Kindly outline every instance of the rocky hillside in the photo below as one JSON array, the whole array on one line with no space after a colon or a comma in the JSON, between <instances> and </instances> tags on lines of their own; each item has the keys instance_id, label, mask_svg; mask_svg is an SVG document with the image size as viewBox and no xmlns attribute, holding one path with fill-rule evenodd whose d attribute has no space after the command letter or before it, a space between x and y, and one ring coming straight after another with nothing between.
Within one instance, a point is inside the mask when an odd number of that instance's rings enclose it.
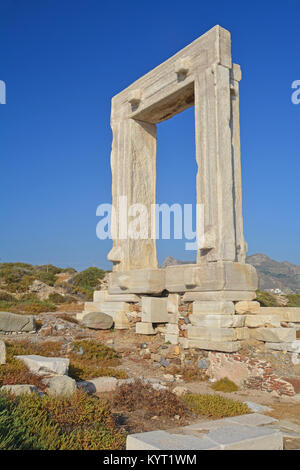
<instances>
[{"instance_id":1,"label":"rocky hillside","mask_svg":"<svg viewBox=\"0 0 300 470\"><path fill-rule=\"evenodd\" d=\"M257 270L259 281L259 289L264 290L279 289L283 292L288 293L295 293L300 294L300 266L290 263L286 261L280 262L273 260L264 254L256 254L247 257L247 263L252 264ZM171 265L194 263L181 261L169 256L164 261L161 267L164 268Z\"/></svg>"},{"instance_id":2,"label":"rocky hillside","mask_svg":"<svg viewBox=\"0 0 300 470\"><path fill-rule=\"evenodd\" d=\"M79 272L72 268L63 269L52 265L45 265L35 266L25 263L0 263L0 311L7 311L18 313L39 313L45 311L55 311L58 304L69 304L81 302L92 299L94 290L98 288L104 282L105 272L97 267L90 267L83 271Z\"/></svg>"}]
</instances>

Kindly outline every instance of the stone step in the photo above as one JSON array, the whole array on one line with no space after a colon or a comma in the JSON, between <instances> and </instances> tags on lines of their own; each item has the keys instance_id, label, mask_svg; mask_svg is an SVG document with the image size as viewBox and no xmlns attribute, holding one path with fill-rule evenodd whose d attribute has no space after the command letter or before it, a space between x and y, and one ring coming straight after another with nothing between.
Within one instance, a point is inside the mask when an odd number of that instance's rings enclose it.
<instances>
[{"instance_id":1,"label":"stone step","mask_svg":"<svg viewBox=\"0 0 300 470\"><path fill-rule=\"evenodd\" d=\"M267 327L265 326L270 327L279 328L281 324L280 321L280 316L276 314L259 314L257 315L245 315L245 326L246 326L250 328Z\"/></svg>"},{"instance_id":2,"label":"stone step","mask_svg":"<svg viewBox=\"0 0 300 470\"><path fill-rule=\"evenodd\" d=\"M286 322L296 322L294 323L300 322L300 308L298 307L262 307L261 310L260 314L276 315L280 315L280 320Z\"/></svg>"},{"instance_id":3,"label":"stone step","mask_svg":"<svg viewBox=\"0 0 300 470\"><path fill-rule=\"evenodd\" d=\"M194 326L189 324L187 330L189 339L196 339L213 341L217 342L218 341L234 341L240 339L244 339L248 338L248 332L247 328L220 328L200 327Z\"/></svg>"},{"instance_id":4,"label":"stone step","mask_svg":"<svg viewBox=\"0 0 300 470\"><path fill-rule=\"evenodd\" d=\"M186 344L184 344L185 349L186 348L194 348L207 350L211 351L230 352L237 352L241 347L241 342L239 341L220 341L206 340L198 339L194 338L196 339L188 339Z\"/></svg>"},{"instance_id":5,"label":"stone step","mask_svg":"<svg viewBox=\"0 0 300 470\"><path fill-rule=\"evenodd\" d=\"M245 323L245 317L238 315L214 314L204 314L192 313L189 317L191 324L195 326L202 327L218 328L243 327Z\"/></svg>"},{"instance_id":6,"label":"stone step","mask_svg":"<svg viewBox=\"0 0 300 470\"><path fill-rule=\"evenodd\" d=\"M265 426L268 424L272 426L277 422L274 418L255 413L248 415L244 415L231 418L226 418L213 421L204 421L188 426L167 431L154 431L130 435L127 437L126 450L183 450L187 449L192 450L283 450L283 437L281 432L277 429L273 429Z\"/></svg>"},{"instance_id":7,"label":"stone step","mask_svg":"<svg viewBox=\"0 0 300 470\"><path fill-rule=\"evenodd\" d=\"M254 329L250 329L250 336L255 339L260 341L269 342L292 342L296 340L296 330L289 328L256 328Z\"/></svg>"},{"instance_id":8,"label":"stone step","mask_svg":"<svg viewBox=\"0 0 300 470\"><path fill-rule=\"evenodd\" d=\"M280 342L282 343L276 342L266 342L265 345L266 349L281 351L293 352L300 353L300 340L295 340L297 341L289 342Z\"/></svg>"},{"instance_id":9,"label":"stone step","mask_svg":"<svg viewBox=\"0 0 300 470\"><path fill-rule=\"evenodd\" d=\"M108 301L115 302L131 302L136 303L140 301L140 297L134 294L110 294L109 295L108 290L101 290L97 291L94 291L93 296L93 301L96 302L104 302Z\"/></svg>"},{"instance_id":10,"label":"stone step","mask_svg":"<svg viewBox=\"0 0 300 470\"><path fill-rule=\"evenodd\" d=\"M102 302L85 302L84 307L84 312L81 313L99 312L104 313L113 317L114 320L115 314L115 313L120 311L127 312L128 312L130 307L129 303L125 302L117 302L106 301Z\"/></svg>"},{"instance_id":11,"label":"stone step","mask_svg":"<svg viewBox=\"0 0 300 470\"><path fill-rule=\"evenodd\" d=\"M256 301L240 301L235 304L235 312L238 314L259 314L260 312L260 303Z\"/></svg>"},{"instance_id":12,"label":"stone step","mask_svg":"<svg viewBox=\"0 0 300 470\"><path fill-rule=\"evenodd\" d=\"M157 329L153 328L153 326L151 322L137 322L135 326L136 326L136 333L139 334L150 335L154 335L157 333Z\"/></svg>"},{"instance_id":13,"label":"stone step","mask_svg":"<svg viewBox=\"0 0 300 470\"><path fill-rule=\"evenodd\" d=\"M234 306L233 302L227 301L194 301L193 304L193 315L194 313L201 314L233 314L235 313Z\"/></svg>"}]
</instances>

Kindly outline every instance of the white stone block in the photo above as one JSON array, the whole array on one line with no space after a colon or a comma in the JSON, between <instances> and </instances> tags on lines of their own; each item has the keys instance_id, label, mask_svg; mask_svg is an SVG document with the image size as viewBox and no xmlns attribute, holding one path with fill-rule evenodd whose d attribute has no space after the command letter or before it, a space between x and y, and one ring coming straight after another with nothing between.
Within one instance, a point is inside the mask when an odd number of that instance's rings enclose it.
<instances>
[{"instance_id":1,"label":"white stone block","mask_svg":"<svg viewBox=\"0 0 300 470\"><path fill-rule=\"evenodd\" d=\"M259 314L260 312L260 307L261 309L259 302L255 301L240 301L235 304L235 312L238 314Z\"/></svg>"},{"instance_id":2,"label":"white stone block","mask_svg":"<svg viewBox=\"0 0 300 470\"><path fill-rule=\"evenodd\" d=\"M60 375L68 375L69 360L68 358L50 357L45 357L37 355L18 355L20 356L15 356L18 360L22 361L30 371L30 372L35 373L41 375L55 374Z\"/></svg>"},{"instance_id":3,"label":"white stone block","mask_svg":"<svg viewBox=\"0 0 300 470\"><path fill-rule=\"evenodd\" d=\"M178 309L180 301L180 296L177 294L169 294L168 298L167 299L167 305L168 313L174 314L178 314Z\"/></svg>"},{"instance_id":4,"label":"white stone block","mask_svg":"<svg viewBox=\"0 0 300 470\"><path fill-rule=\"evenodd\" d=\"M121 311L115 313L114 324L114 328L117 329L129 329L130 325L130 323L126 314L126 312Z\"/></svg>"},{"instance_id":5,"label":"white stone block","mask_svg":"<svg viewBox=\"0 0 300 470\"><path fill-rule=\"evenodd\" d=\"M295 340L297 341L289 342L280 342L282 343L276 342L266 342L265 345L266 349L281 351L284 351L296 353L300 353L300 340Z\"/></svg>"},{"instance_id":6,"label":"white stone block","mask_svg":"<svg viewBox=\"0 0 300 470\"><path fill-rule=\"evenodd\" d=\"M188 348L194 348L207 350L211 351L230 352L237 352L241 347L241 342L239 341L218 341L198 339L194 338L196 339L188 339Z\"/></svg>"},{"instance_id":7,"label":"white stone block","mask_svg":"<svg viewBox=\"0 0 300 470\"><path fill-rule=\"evenodd\" d=\"M259 328L251 330L251 336L257 340L267 342L292 342L296 340L296 331L291 328Z\"/></svg>"},{"instance_id":8,"label":"white stone block","mask_svg":"<svg viewBox=\"0 0 300 470\"><path fill-rule=\"evenodd\" d=\"M286 322L300 322L300 308L298 307L262 307L261 309L261 313L264 314L270 314L280 315L280 320Z\"/></svg>"},{"instance_id":9,"label":"white stone block","mask_svg":"<svg viewBox=\"0 0 300 470\"><path fill-rule=\"evenodd\" d=\"M137 334L150 335L154 335L158 332L157 331L153 326L151 322L137 322L136 325L136 332Z\"/></svg>"},{"instance_id":10,"label":"white stone block","mask_svg":"<svg viewBox=\"0 0 300 470\"><path fill-rule=\"evenodd\" d=\"M237 336L236 329L232 328L219 328L197 327L192 325L188 325L187 332L188 330L188 339L194 339L205 340L217 342L218 341L233 341L237 340Z\"/></svg>"},{"instance_id":11,"label":"white stone block","mask_svg":"<svg viewBox=\"0 0 300 470\"><path fill-rule=\"evenodd\" d=\"M238 340L248 340L249 338L249 331L247 327L244 327L240 328L235 328L236 336Z\"/></svg>"},{"instance_id":12,"label":"white stone block","mask_svg":"<svg viewBox=\"0 0 300 470\"><path fill-rule=\"evenodd\" d=\"M183 296L183 302L202 301L231 301L252 300L256 298L256 291L229 291L215 291L199 292L195 291L191 292L186 292Z\"/></svg>"},{"instance_id":13,"label":"white stone block","mask_svg":"<svg viewBox=\"0 0 300 470\"><path fill-rule=\"evenodd\" d=\"M169 333L165 334L165 340L166 344L168 342L174 345L177 345L179 341L179 336L175 334L167 334Z\"/></svg>"},{"instance_id":14,"label":"white stone block","mask_svg":"<svg viewBox=\"0 0 300 470\"><path fill-rule=\"evenodd\" d=\"M167 324L167 331L166 329L167 334L169 334L178 335L179 333L179 328L177 324L169 324L171 323Z\"/></svg>"},{"instance_id":15,"label":"white stone block","mask_svg":"<svg viewBox=\"0 0 300 470\"><path fill-rule=\"evenodd\" d=\"M245 326L250 327L248 328L268 327L279 328L280 326L280 316L278 315L274 315L259 314L257 315L245 315Z\"/></svg>"},{"instance_id":16,"label":"white stone block","mask_svg":"<svg viewBox=\"0 0 300 470\"><path fill-rule=\"evenodd\" d=\"M146 297L142 297L142 322L159 323L167 323L168 321L167 298Z\"/></svg>"},{"instance_id":17,"label":"white stone block","mask_svg":"<svg viewBox=\"0 0 300 470\"><path fill-rule=\"evenodd\" d=\"M214 430L208 433L208 437L221 446L221 449L232 450L283 450L283 438L281 433L274 429L263 427L237 425L233 425L228 427Z\"/></svg>"},{"instance_id":18,"label":"white stone block","mask_svg":"<svg viewBox=\"0 0 300 470\"><path fill-rule=\"evenodd\" d=\"M177 324L179 319L179 315L175 313L168 313L168 323L175 324Z\"/></svg>"},{"instance_id":19,"label":"white stone block","mask_svg":"<svg viewBox=\"0 0 300 470\"><path fill-rule=\"evenodd\" d=\"M134 294L110 294L109 295L108 290L102 290L98 291L94 291L93 296L93 301L96 302L103 302L107 301L114 302L123 302L121 301L128 302L137 303L140 301L140 297Z\"/></svg>"},{"instance_id":20,"label":"white stone block","mask_svg":"<svg viewBox=\"0 0 300 470\"><path fill-rule=\"evenodd\" d=\"M226 301L194 301L193 304L193 314L206 314L204 315L211 314L234 314L234 306L233 302Z\"/></svg>"},{"instance_id":21,"label":"white stone block","mask_svg":"<svg viewBox=\"0 0 300 470\"><path fill-rule=\"evenodd\" d=\"M192 324L196 326L203 327L218 328L243 327L246 319L242 316L237 315L215 314L191 314L189 318Z\"/></svg>"},{"instance_id":22,"label":"white stone block","mask_svg":"<svg viewBox=\"0 0 300 470\"><path fill-rule=\"evenodd\" d=\"M109 315L114 319L116 312L122 311L125 312L129 311L130 307L129 303L125 302L118 302L104 301L102 302L85 302L84 307L84 313L97 312L105 313L105 314Z\"/></svg>"},{"instance_id":23,"label":"white stone block","mask_svg":"<svg viewBox=\"0 0 300 470\"><path fill-rule=\"evenodd\" d=\"M188 435L172 434L165 431L152 431L150 432L128 435L126 443L126 450L205 450L207 449L212 450L219 449L220 446L205 437L197 437Z\"/></svg>"}]
</instances>

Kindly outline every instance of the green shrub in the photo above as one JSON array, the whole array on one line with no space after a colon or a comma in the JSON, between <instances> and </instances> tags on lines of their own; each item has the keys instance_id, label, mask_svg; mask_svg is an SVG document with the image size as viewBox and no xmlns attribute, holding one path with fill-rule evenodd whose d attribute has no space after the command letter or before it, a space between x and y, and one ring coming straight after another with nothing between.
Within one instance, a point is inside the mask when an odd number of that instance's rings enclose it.
<instances>
[{"instance_id":1,"label":"green shrub","mask_svg":"<svg viewBox=\"0 0 300 470\"><path fill-rule=\"evenodd\" d=\"M84 288L89 290L93 290L99 286L101 279L103 279L105 275L104 271L96 267L90 267L74 276L73 283L74 286Z\"/></svg>"},{"instance_id":2,"label":"green shrub","mask_svg":"<svg viewBox=\"0 0 300 470\"><path fill-rule=\"evenodd\" d=\"M127 374L122 370L112 368L120 364L120 356L113 349L101 344L92 341L82 340L78 341L74 341L71 345L71 350L68 355L70 360L69 375L76 380L83 380L103 376L110 376L118 378L126 378Z\"/></svg>"},{"instance_id":3,"label":"green shrub","mask_svg":"<svg viewBox=\"0 0 300 470\"><path fill-rule=\"evenodd\" d=\"M234 392L239 390L238 386L232 381L226 377L224 377L213 384L211 387L213 390L227 393Z\"/></svg>"},{"instance_id":4,"label":"green shrub","mask_svg":"<svg viewBox=\"0 0 300 470\"><path fill-rule=\"evenodd\" d=\"M289 301L287 306L290 307L300 307L300 294L289 294L287 295L288 301Z\"/></svg>"},{"instance_id":5,"label":"green shrub","mask_svg":"<svg viewBox=\"0 0 300 470\"><path fill-rule=\"evenodd\" d=\"M235 401L231 399L225 398L219 395L203 394L188 394L181 397L187 405L196 413L199 415L213 418L217 418L230 417L245 414L247 414L251 412L247 405L241 402Z\"/></svg>"},{"instance_id":6,"label":"green shrub","mask_svg":"<svg viewBox=\"0 0 300 470\"><path fill-rule=\"evenodd\" d=\"M41 397L35 394L14 397L0 392L0 450L105 450L125 449L125 434L117 429L109 404L105 401L78 391L69 398L55 398L45 395Z\"/></svg>"},{"instance_id":7,"label":"green shrub","mask_svg":"<svg viewBox=\"0 0 300 470\"><path fill-rule=\"evenodd\" d=\"M256 300L264 307L277 307L279 306L277 301L275 297L270 293L258 290L256 292L257 298Z\"/></svg>"}]
</instances>

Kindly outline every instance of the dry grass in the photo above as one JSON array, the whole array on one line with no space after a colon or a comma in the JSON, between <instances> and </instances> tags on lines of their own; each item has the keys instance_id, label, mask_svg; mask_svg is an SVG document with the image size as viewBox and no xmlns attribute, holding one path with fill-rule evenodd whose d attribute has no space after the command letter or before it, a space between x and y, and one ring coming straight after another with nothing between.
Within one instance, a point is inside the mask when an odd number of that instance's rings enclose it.
<instances>
[{"instance_id":1,"label":"dry grass","mask_svg":"<svg viewBox=\"0 0 300 470\"><path fill-rule=\"evenodd\" d=\"M184 402L180 400L177 396L168 390L156 390L149 384L144 384L141 380L137 380L132 383L124 384L119 387L114 393L112 400L112 405L119 411L126 411L131 412L139 409L144 411L145 415L149 417L154 416L160 416L173 417L178 414L181 417L186 417L190 415L190 412Z\"/></svg>"}]
</instances>

